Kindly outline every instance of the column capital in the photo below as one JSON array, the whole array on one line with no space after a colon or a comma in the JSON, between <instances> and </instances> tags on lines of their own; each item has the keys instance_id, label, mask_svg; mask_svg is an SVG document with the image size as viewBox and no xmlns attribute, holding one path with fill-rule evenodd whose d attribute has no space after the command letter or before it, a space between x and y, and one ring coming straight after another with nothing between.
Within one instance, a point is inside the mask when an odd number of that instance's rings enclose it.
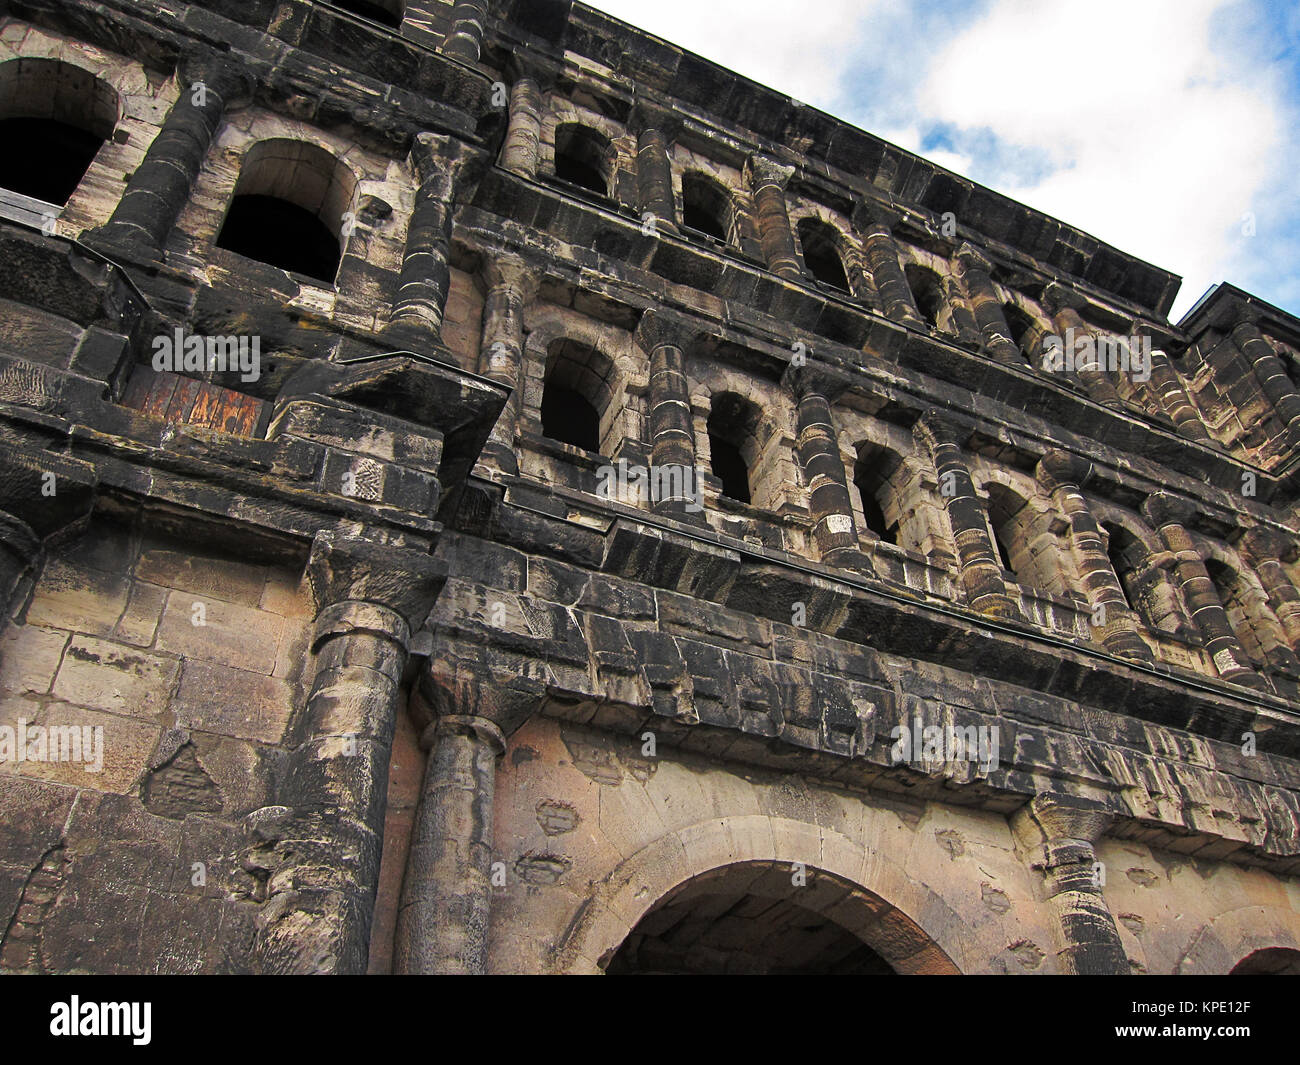
<instances>
[{"instance_id":1,"label":"column capital","mask_svg":"<svg viewBox=\"0 0 1300 1065\"><path fill-rule=\"evenodd\" d=\"M1157 529L1172 525L1185 525L1194 512L1194 506L1190 501L1165 492L1151 494L1141 505L1141 513Z\"/></svg>"},{"instance_id":2,"label":"column capital","mask_svg":"<svg viewBox=\"0 0 1300 1065\"><path fill-rule=\"evenodd\" d=\"M331 531L322 531L314 538L304 577L314 601L319 624L333 622L336 604L353 603L376 606L400 619L412 632L422 625L446 578L446 565L418 551L351 538L335 536ZM375 612L372 620L385 635L394 636L381 614ZM351 629L363 626L351 622L364 622L368 615L358 614L354 617L340 618Z\"/></svg>"},{"instance_id":3,"label":"column capital","mask_svg":"<svg viewBox=\"0 0 1300 1065\"><path fill-rule=\"evenodd\" d=\"M1247 556L1256 564L1260 561L1277 561L1294 562L1300 549L1293 538L1289 538L1280 531L1269 527L1257 526L1246 531L1240 539L1239 543Z\"/></svg>"},{"instance_id":4,"label":"column capital","mask_svg":"<svg viewBox=\"0 0 1300 1065\"><path fill-rule=\"evenodd\" d=\"M485 152L453 136L422 131L413 138L410 157L418 179L422 185L441 175L449 194L462 196L467 185L475 185L488 166L488 157Z\"/></svg>"},{"instance_id":5,"label":"column capital","mask_svg":"<svg viewBox=\"0 0 1300 1065\"><path fill-rule=\"evenodd\" d=\"M228 53L220 53L207 49L196 49L186 52L176 65L176 79L184 91L196 83L201 82L220 99L225 110L232 110L252 101L258 81L242 62Z\"/></svg>"},{"instance_id":6,"label":"column capital","mask_svg":"<svg viewBox=\"0 0 1300 1065\"><path fill-rule=\"evenodd\" d=\"M964 447L969 437L969 431L939 411L932 409L923 414L913 426L913 436L931 449L941 445L953 445L959 447Z\"/></svg>"},{"instance_id":7,"label":"column capital","mask_svg":"<svg viewBox=\"0 0 1300 1065\"><path fill-rule=\"evenodd\" d=\"M1050 314L1055 315L1064 310L1073 310L1078 312L1087 306L1088 300L1076 291L1059 282L1053 281L1046 286L1043 292L1041 303Z\"/></svg>"},{"instance_id":8,"label":"column capital","mask_svg":"<svg viewBox=\"0 0 1300 1065\"><path fill-rule=\"evenodd\" d=\"M1033 846L1049 845L1057 842L1072 840L1095 846L1116 819L1114 813L1102 802L1096 799L1067 794L1042 792L1036 795L1019 811L1015 820L1015 827L1023 843Z\"/></svg>"},{"instance_id":9,"label":"column capital","mask_svg":"<svg viewBox=\"0 0 1300 1065\"><path fill-rule=\"evenodd\" d=\"M990 273L995 269L995 264L983 250L968 242L963 242L952 255L953 261L964 269L979 269Z\"/></svg>"},{"instance_id":10,"label":"column capital","mask_svg":"<svg viewBox=\"0 0 1300 1065\"><path fill-rule=\"evenodd\" d=\"M790 364L782 376L782 385L791 390L799 401L811 395L819 395L832 404L852 384L845 377L824 364L808 361L801 365Z\"/></svg>"},{"instance_id":11,"label":"column capital","mask_svg":"<svg viewBox=\"0 0 1300 1065\"><path fill-rule=\"evenodd\" d=\"M534 298L541 282L540 269L519 256L507 253L485 257L482 267L483 278L489 289L501 287L518 294L522 301L526 302Z\"/></svg>"},{"instance_id":12,"label":"column capital","mask_svg":"<svg viewBox=\"0 0 1300 1065\"><path fill-rule=\"evenodd\" d=\"M639 137L643 133L653 130L660 132L663 136L666 144L672 144L680 132L682 125L682 121L678 113L668 106L640 98L635 101L627 123L629 132Z\"/></svg>"},{"instance_id":13,"label":"column capital","mask_svg":"<svg viewBox=\"0 0 1300 1065\"><path fill-rule=\"evenodd\" d=\"M435 633L434 649L413 690L410 708L415 723L423 729L444 717L469 719L488 722L506 738L540 711L546 700L546 684L539 676L521 675L516 662L508 662L488 645Z\"/></svg>"},{"instance_id":14,"label":"column capital","mask_svg":"<svg viewBox=\"0 0 1300 1065\"><path fill-rule=\"evenodd\" d=\"M491 747L498 757L505 752L507 745L506 738L498 727L488 719L471 715L453 714L443 714L436 717L422 730L418 743L422 750L429 751L440 737L452 734L472 736Z\"/></svg>"},{"instance_id":15,"label":"column capital","mask_svg":"<svg viewBox=\"0 0 1300 1065\"><path fill-rule=\"evenodd\" d=\"M637 343L647 354L651 354L660 347L669 346L676 347L684 353L689 351L699 331L698 327L692 322L668 313L651 308L643 312L634 333L634 337Z\"/></svg>"},{"instance_id":16,"label":"column capital","mask_svg":"<svg viewBox=\"0 0 1300 1065\"><path fill-rule=\"evenodd\" d=\"M754 191L770 186L776 186L783 191L795 172L795 167L782 164L769 157L756 154L751 154L746 161L744 170L746 179Z\"/></svg>"},{"instance_id":17,"label":"column capital","mask_svg":"<svg viewBox=\"0 0 1300 1065\"><path fill-rule=\"evenodd\" d=\"M1052 491L1058 488L1082 488L1092 477L1094 473L1093 463L1082 456L1059 449L1053 449L1043 455L1036 467L1036 477L1047 490Z\"/></svg>"},{"instance_id":18,"label":"column capital","mask_svg":"<svg viewBox=\"0 0 1300 1065\"><path fill-rule=\"evenodd\" d=\"M512 84L525 80L532 80L542 92L552 88L558 76L558 68L556 64L538 55L515 50L510 53L503 71Z\"/></svg>"}]
</instances>

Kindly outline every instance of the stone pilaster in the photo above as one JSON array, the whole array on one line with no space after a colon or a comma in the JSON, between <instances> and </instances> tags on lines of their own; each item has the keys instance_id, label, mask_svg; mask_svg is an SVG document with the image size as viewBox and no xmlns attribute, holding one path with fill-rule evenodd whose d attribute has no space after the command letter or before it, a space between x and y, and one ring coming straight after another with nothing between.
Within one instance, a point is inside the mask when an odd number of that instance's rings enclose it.
<instances>
[{"instance_id":1,"label":"stone pilaster","mask_svg":"<svg viewBox=\"0 0 1300 1065\"><path fill-rule=\"evenodd\" d=\"M651 463L662 484L670 487L670 492L652 503L654 511L683 520L703 522L703 513L695 505L700 498L700 475L697 469L689 388L685 363L692 332L690 327L657 311L651 310L644 313L635 334L638 345L649 355L648 416L651 439ZM681 470L681 477L664 475L674 467Z\"/></svg>"},{"instance_id":2,"label":"stone pilaster","mask_svg":"<svg viewBox=\"0 0 1300 1065\"><path fill-rule=\"evenodd\" d=\"M523 311L536 294L540 278L536 269L517 256L499 255L486 261L484 267L486 290L483 317L483 331L479 362L479 374L513 389L495 425L483 452L485 458L496 463L505 472L516 475L518 467L514 444L523 386Z\"/></svg>"},{"instance_id":3,"label":"stone pilaster","mask_svg":"<svg viewBox=\"0 0 1300 1065\"><path fill-rule=\"evenodd\" d=\"M451 26L441 49L444 54L471 64L477 63L480 57L487 17L488 0L456 0L451 15Z\"/></svg>"},{"instance_id":4,"label":"stone pilaster","mask_svg":"<svg viewBox=\"0 0 1300 1065\"><path fill-rule=\"evenodd\" d=\"M538 78L530 71L520 71L511 88L509 99L509 120L501 158L501 167L529 180L536 176L540 157L542 94Z\"/></svg>"},{"instance_id":5,"label":"stone pilaster","mask_svg":"<svg viewBox=\"0 0 1300 1065\"><path fill-rule=\"evenodd\" d=\"M363 541L330 539L321 534L314 543L306 577L318 610L313 641L314 675L297 732L299 741L285 768L279 805L250 814L250 830L270 845L273 856L265 860L269 878L260 949L266 971L274 973L360 973L365 971L382 844L388 768L400 686L412 630L424 620L444 580L444 569L428 555Z\"/></svg>"},{"instance_id":6,"label":"stone pilaster","mask_svg":"<svg viewBox=\"0 0 1300 1065\"><path fill-rule=\"evenodd\" d=\"M753 155L747 160L746 173L752 190L760 244L769 270L787 279L798 279L802 277L785 195L785 188L794 172L794 167L782 165L763 156Z\"/></svg>"},{"instance_id":7,"label":"stone pilaster","mask_svg":"<svg viewBox=\"0 0 1300 1065\"><path fill-rule=\"evenodd\" d=\"M1293 436L1300 436L1300 396L1286 371L1285 364L1255 324L1243 321L1232 329L1232 340L1254 372L1262 390L1272 404L1278 418Z\"/></svg>"},{"instance_id":8,"label":"stone pilaster","mask_svg":"<svg viewBox=\"0 0 1300 1065\"><path fill-rule=\"evenodd\" d=\"M963 244L955 254L954 260L960 281L983 339L986 350L999 361L1015 365L1025 365L1025 359L1017 344L1011 338L1011 331L992 277L992 263L978 250L969 244Z\"/></svg>"},{"instance_id":9,"label":"stone pilaster","mask_svg":"<svg viewBox=\"0 0 1300 1065\"><path fill-rule=\"evenodd\" d=\"M1244 557L1254 569L1267 594L1269 603L1281 626L1292 649L1300 653L1300 592L1290 580L1282 563L1294 559L1297 551L1296 544L1274 529L1258 527L1248 531L1242 538L1239 545Z\"/></svg>"},{"instance_id":10,"label":"stone pilaster","mask_svg":"<svg viewBox=\"0 0 1300 1065\"><path fill-rule=\"evenodd\" d=\"M1044 455L1037 467L1037 479L1051 495L1057 507L1069 519L1075 559L1083 582L1083 592L1092 609L1102 608L1102 624L1093 626L1095 635L1108 650L1123 657L1149 661L1154 657L1140 634L1138 619L1128 604L1119 580L1112 567L1099 528L1082 493L1082 488L1093 475L1092 464L1082 457L1055 449Z\"/></svg>"},{"instance_id":11,"label":"stone pilaster","mask_svg":"<svg viewBox=\"0 0 1300 1065\"><path fill-rule=\"evenodd\" d=\"M637 207L643 219L648 215L653 216L657 227L667 232L677 232L676 205L674 194L669 149L675 135L675 124L670 116L658 110L643 107L637 117L640 127L637 142Z\"/></svg>"},{"instance_id":12,"label":"stone pilaster","mask_svg":"<svg viewBox=\"0 0 1300 1065\"><path fill-rule=\"evenodd\" d=\"M800 462L808 480L810 513L814 523L813 536L821 560L833 565L850 564L863 569L867 560L860 552L852 502L831 409L831 400L837 390L835 382L808 364L788 371L787 378L797 397L797 445Z\"/></svg>"},{"instance_id":13,"label":"stone pilaster","mask_svg":"<svg viewBox=\"0 0 1300 1065\"><path fill-rule=\"evenodd\" d=\"M879 221L868 224L862 231L864 257L879 304L890 319L918 328L925 328L925 323L918 310L900 260L898 247L888 226Z\"/></svg>"},{"instance_id":14,"label":"stone pilaster","mask_svg":"<svg viewBox=\"0 0 1300 1065\"><path fill-rule=\"evenodd\" d=\"M1149 387L1158 397L1163 408L1172 420L1180 434L1191 440L1208 443L1212 439L1191 401L1185 387L1168 358L1163 352L1153 350L1151 360L1151 376Z\"/></svg>"},{"instance_id":15,"label":"stone pilaster","mask_svg":"<svg viewBox=\"0 0 1300 1065\"><path fill-rule=\"evenodd\" d=\"M1163 493L1149 496L1142 506L1142 513L1157 531L1174 560L1174 574L1193 619L1204 637L1206 647L1221 677L1234 683L1257 689L1267 688L1266 682L1249 665L1194 541L1184 526L1192 511L1191 503Z\"/></svg>"},{"instance_id":16,"label":"stone pilaster","mask_svg":"<svg viewBox=\"0 0 1300 1065\"><path fill-rule=\"evenodd\" d=\"M1077 797L1043 793L1035 797L1012 817L1012 825L1031 866L1043 876L1046 900L1056 916L1059 941L1058 958L1062 972L1072 975L1128 975L1131 969L1113 916L1108 907L1101 888L1105 873L1098 865L1095 846L1112 821L1112 815L1098 802Z\"/></svg>"},{"instance_id":17,"label":"stone pilaster","mask_svg":"<svg viewBox=\"0 0 1300 1065\"><path fill-rule=\"evenodd\" d=\"M421 740L428 753L419 807L415 818L396 927L394 972L413 974L481 974L486 972L488 931L490 926L495 760L504 751L506 738L542 705L546 691L539 681L493 669L490 648L438 645L411 704L416 720L427 721Z\"/></svg>"},{"instance_id":18,"label":"stone pilaster","mask_svg":"<svg viewBox=\"0 0 1300 1065\"><path fill-rule=\"evenodd\" d=\"M1080 316L1079 309L1085 302L1082 297L1056 282L1048 285L1044 293L1043 302L1051 314L1063 347L1063 356L1075 359L1075 375L1093 400L1111 409L1122 409L1124 405L1110 376L1095 358L1089 360L1070 350L1070 338L1077 340L1095 333Z\"/></svg>"},{"instance_id":19,"label":"stone pilaster","mask_svg":"<svg viewBox=\"0 0 1300 1065\"><path fill-rule=\"evenodd\" d=\"M159 253L181 210L189 200L194 182L227 110L252 94L252 79L230 58L209 55L186 60L178 66L176 77L180 92L139 167L135 169L109 221L95 233L86 235L91 246L135 250L151 257Z\"/></svg>"},{"instance_id":20,"label":"stone pilaster","mask_svg":"<svg viewBox=\"0 0 1300 1065\"><path fill-rule=\"evenodd\" d=\"M928 413L915 424L914 433L930 454L953 532L962 587L971 606L978 611L996 617L1021 618L1021 611L1006 586L999 556L990 536L985 510L975 491L974 484L962 452L963 438L959 430L940 416Z\"/></svg>"},{"instance_id":21,"label":"stone pilaster","mask_svg":"<svg viewBox=\"0 0 1300 1065\"><path fill-rule=\"evenodd\" d=\"M398 288L388 330L431 330L436 336L441 329L450 283L449 253L456 196L467 193L480 175L483 162L481 153L453 137L422 132L416 136L411 151L412 164L419 182L408 230Z\"/></svg>"}]
</instances>

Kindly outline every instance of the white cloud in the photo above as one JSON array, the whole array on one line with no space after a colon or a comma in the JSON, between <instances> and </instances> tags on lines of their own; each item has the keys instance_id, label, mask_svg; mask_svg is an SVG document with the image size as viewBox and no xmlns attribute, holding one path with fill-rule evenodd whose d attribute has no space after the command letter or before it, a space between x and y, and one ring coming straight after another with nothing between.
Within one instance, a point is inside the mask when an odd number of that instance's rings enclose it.
<instances>
[{"instance_id":1,"label":"white cloud","mask_svg":"<svg viewBox=\"0 0 1300 1065\"><path fill-rule=\"evenodd\" d=\"M1223 0L1062 0L1046 6L1029 0L999 0L987 16L960 34L936 56L918 94L918 111L925 117L967 128L989 127L1002 141L1042 149L1058 169L1037 183L999 190L1186 278L1177 306L1184 309L1221 275L1238 250L1242 218L1271 175L1282 127L1278 105L1265 83L1253 84L1239 71L1225 71L1212 51L1210 16ZM958 161L956 169L969 174L979 160Z\"/></svg>"},{"instance_id":2,"label":"white cloud","mask_svg":"<svg viewBox=\"0 0 1300 1065\"><path fill-rule=\"evenodd\" d=\"M817 0L799 5L759 0L596 0L590 5L805 103L828 109L838 97L859 39L856 30L880 0Z\"/></svg>"}]
</instances>

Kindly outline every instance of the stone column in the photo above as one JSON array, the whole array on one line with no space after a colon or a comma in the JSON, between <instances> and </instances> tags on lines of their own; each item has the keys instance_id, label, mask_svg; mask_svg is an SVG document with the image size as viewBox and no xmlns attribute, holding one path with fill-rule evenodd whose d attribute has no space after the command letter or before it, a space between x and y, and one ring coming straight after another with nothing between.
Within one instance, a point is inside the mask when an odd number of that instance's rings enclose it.
<instances>
[{"instance_id":1,"label":"stone column","mask_svg":"<svg viewBox=\"0 0 1300 1065\"><path fill-rule=\"evenodd\" d=\"M89 238L92 246L117 246L156 256L190 196L192 187L227 109L235 103L252 95L252 80L230 57L205 56L186 60L176 69L180 93L139 167L135 169L109 221Z\"/></svg>"},{"instance_id":2,"label":"stone column","mask_svg":"<svg viewBox=\"0 0 1300 1065\"><path fill-rule=\"evenodd\" d=\"M306 577L318 608L313 643L315 673L298 730L299 742L285 765L279 805L250 814L249 828L257 837L272 843L273 858L264 859L270 877L260 949L266 971L274 973L365 973L382 845L387 777L400 685L412 628L423 622L445 578L445 571L429 555L358 540L335 541L321 534L314 543Z\"/></svg>"},{"instance_id":3,"label":"stone column","mask_svg":"<svg viewBox=\"0 0 1300 1065\"><path fill-rule=\"evenodd\" d=\"M521 71L512 85L509 100L509 120L501 158L502 168L529 179L535 178L539 163L542 120L542 91L537 77L531 72Z\"/></svg>"},{"instance_id":4,"label":"stone column","mask_svg":"<svg viewBox=\"0 0 1300 1065\"><path fill-rule=\"evenodd\" d=\"M959 280L950 273L942 278L944 297L949 307L953 333L963 345L978 347L983 345L983 334Z\"/></svg>"},{"instance_id":5,"label":"stone column","mask_svg":"<svg viewBox=\"0 0 1300 1065\"><path fill-rule=\"evenodd\" d=\"M537 679L502 672L490 647L461 644L437 631L433 654L411 702L416 720L428 720L421 739L429 754L407 862L395 935L394 972L412 974L480 974L486 971L491 902L495 760L504 750L506 740L545 700L545 685Z\"/></svg>"},{"instance_id":6,"label":"stone column","mask_svg":"<svg viewBox=\"0 0 1300 1065\"><path fill-rule=\"evenodd\" d=\"M449 254L456 196L476 181L483 160L477 151L453 137L422 132L416 136L411 152L412 164L420 183L415 195L415 205L410 220L397 292L388 328L440 331L450 284Z\"/></svg>"},{"instance_id":7,"label":"stone column","mask_svg":"<svg viewBox=\"0 0 1300 1065\"><path fill-rule=\"evenodd\" d=\"M1100 605L1103 611L1101 624L1094 626L1095 635L1109 651L1119 656L1147 661L1152 660L1152 653L1140 634L1138 618L1129 605L1102 541L1100 529L1091 513L1081 490L1093 474L1092 464L1082 457L1059 450L1053 450L1044 455L1037 466L1037 479L1051 495L1056 506L1069 519L1075 558L1083 583L1083 591L1093 611Z\"/></svg>"},{"instance_id":8,"label":"stone column","mask_svg":"<svg viewBox=\"0 0 1300 1065\"><path fill-rule=\"evenodd\" d=\"M442 45L443 54L473 64L479 62L484 35L484 29L487 17L488 0L456 0L451 15L451 27Z\"/></svg>"},{"instance_id":9,"label":"stone column","mask_svg":"<svg viewBox=\"0 0 1300 1065\"><path fill-rule=\"evenodd\" d=\"M1080 356L1069 349L1071 336L1075 340L1095 333L1080 316L1079 310L1086 302L1083 297L1054 281L1044 291L1043 303L1050 313L1063 347L1065 359L1075 359L1075 375L1093 400L1112 409L1123 409L1124 405L1107 371L1094 360L1079 363ZM1068 373L1068 369L1063 368L1060 373Z\"/></svg>"},{"instance_id":10,"label":"stone column","mask_svg":"<svg viewBox=\"0 0 1300 1065\"><path fill-rule=\"evenodd\" d=\"M675 136L674 124L668 115L644 107L637 118L641 126L637 143L637 206L642 218L652 214L660 231L678 232L669 148Z\"/></svg>"},{"instance_id":11,"label":"stone column","mask_svg":"<svg viewBox=\"0 0 1300 1065\"><path fill-rule=\"evenodd\" d=\"M648 396L648 417L651 439L651 464L661 484L670 490L652 505L655 511L675 518L703 523L705 517L696 504L700 499L701 479L696 463L689 385L685 367L686 355L693 333L692 327L652 309L643 314L635 335L637 343L649 355ZM673 469L682 471L679 477Z\"/></svg>"},{"instance_id":12,"label":"stone column","mask_svg":"<svg viewBox=\"0 0 1300 1065\"><path fill-rule=\"evenodd\" d=\"M867 560L860 552L852 502L831 409L831 398L837 393L837 383L808 364L788 371L788 381L798 399L797 420L797 445L800 462L808 478L810 512L814 522L813 533L821 560L833 565L852 565L856 568L870 570Z\"/></svg>"},{"instance_id":13,"label":"stone column","mask_svg":"<svg viewBox=\"0 0 1300 1065\"><path fill-rule=\"evenodd\" d=\"M1011 331L992 277L993 264L985 255L969 243L962 245L954 255L957 273L984 341L986 350L1000 362L1023 366L1026 361L1019 347L1011 338Z\"/></svg>"},{"instance_id":14,"label":"stone column","mask_svg":"<svg viewBox=\"0 0 1300 1065\"><path fill-rule=\"evenodd\" d=\"M769 270L787 279L798 279L802 276L785 198L785 187L795 171L793 167L782 165L764 156L750 155L746 165L747 178L752 189L759 239Z\"/></svg>"},{"instance_id":15,"label":"stone column","mask_svg":"<svg viewBox=\"0 0 1300 1065\"><path fill-rule=\"evenodd\" d=\"M976 494L974 484L962 454L963 436L956 426L931 412L923 417L914 426L914 434L929 452L936 471L941 496L946 506L954 537L962 586L972 608L994 617L1021 618L1020 608L1007 589L999 556L990 536L984 507Z\"/></svg>"},{"instance_id":16,"label":"stone column","mask_svg":"<svg viewBox=\"0 0 1300 1065\"><path fill-rule=\"evenodd\" d=\"M511 255L499 255L484 262L484 277L487 288L484 305L482 343L478 368L481 375L505 385L512 390L484 448L484 457L492 459L504 471L513 475L519 471L514 444L523 386L523 311L536 294L540 278L536 270L521 258Z\"/></svg>"},{"instance_id":17,"label":"stone column","mask_svg":"<svg viewBox=\"0 0 1300 1065\"><path fill-rule=\"evenodd\" d=\"M1177 372L1163 352L1153 350L1151 361L1151 376L1149 387L1158 397L1163 408L1173 421L1179 433L1190 440L1207 443L1211 441L1210 435L1192 403Z\"/></svg>"},{"instance_id":18,"label":"stone column","mask_svg":"<svg viewBox=\"0 0 1300 1065\"><path fill-rule=\"evenodd\" d=\"M1232 340L1252 368L1261 388L1272 404L1279 420L1295 435L1300 436L1300 396L1286 371L1285 364L1255 324L1243 321L1232 330Z\"/></svg>"},{"instance_id":19,"label":"stone column","mask_svg":"<svg viewBox=\"0 0 1300 1065\"><path fill-rule=\"evenodd\" d=\"M1267 594L1269 602L1293 650L1300 652L1300 592L1290 580L1282 563L1284 559L1293 559L1297 552L1297 545L1274 529L1257 527L1244 534L1239 543L1244 558L1254 569Z\"/></svg>"},{"instance_id":20,"label":"stone column","mask_svg":"<svg viewBox=\"0 0 1300 1065\"><path fill-rule=\"evenodd\" d=\"M882 221L868 223L863 230L863 254L880 304L889 318L920 329L927 327L919 312L900 261L898 247L889 228Z\"/></svg>"},{"instance_id":21,"label":"stone column","mask_svg":"<svg viewBox=\"0 0 1300 1065\"><path fill-rule=\"evenodd\" d=\"M1141 507L1143 515L1158 533L1174 559L1174 574L1193 618L1200 630L1216 668L1223 679L1251 688L1266 689L1268 684L1249 665L1193 539L1184 526L1192 511L1191 503L1164 493L1150 495Z\"/></svg>"},{"instance_id":22,"label":"stone column","mask_svg":"<svg viewBox=\"0 0 1300 1065\"><path fill-rule=\"evenodd\" d=\"M1113 917L1103 896L1101 883L1105 873L1098 866L1095 845L1112 822L1112 816L1099 802L1071 796L1040 793L1012 816L1012 824L1022 848L1028 852L1029 865L1043 876L1046 898L1056 916L1060 947L1057 955L1062 972L1072 975L1129 975L1130 967Z\"/></svg>"},{"instance_id":23,"label":"stone column","mask_svg":"<svg viewBox=\"0 0 1300 1065\"><path fill-rule=\"evenodd\" d=\"M483 974L486 966L486 945L490 915L490 875L496 758L505 751L505 738L491 721L477 716L448 715L439 717L422 733L421 746L428 754L421 795L413 830L397 922L394 972L401 974Z\"/></svg>"}]
</instances>

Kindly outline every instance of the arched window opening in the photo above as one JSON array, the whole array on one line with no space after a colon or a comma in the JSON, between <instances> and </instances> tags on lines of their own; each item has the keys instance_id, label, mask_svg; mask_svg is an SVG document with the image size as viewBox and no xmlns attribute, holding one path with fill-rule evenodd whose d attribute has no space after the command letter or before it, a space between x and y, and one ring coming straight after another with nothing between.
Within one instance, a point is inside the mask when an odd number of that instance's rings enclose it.
<instances>
[{"instance_id":1,"label":"arched window opening","mask_svg":"<svg viewBox=\"0 0 1300 1065\"><path fill-rule=\"evenodd\" d=\"M936 272L926 267L910 263L905 270L905 275L915 303L923 319L932 327L937 327L940 315L945 305L945 299L942 280Z\"/></svg>"},{"instance_id":2,"label":"arched window opening","mask_svg":"<svg viewBox=\"0 0 1300 1065\"><path fill-rule=\"evenodd\" d=\"M555 173L558 178L570 184L604 196L609 194L612 145L610 141L599 132L577 123L566 123L557 128L555 138Z\"/></svg>"},{"instance_id":3,"label":"arched window opening","mask_svg":"<svg viewBox=\"0 0 1300 1065\"><path fill-rule=\"evenodd\" d=\"M746 504L751 503L753 492L751 473L757 453L756 433L759 420L758 410L752 403L733 393L723 393L713 398L707 425L710 448L712 472L721 482L721 495Z\"/></svg>"},{"instance_id":4,"label":"arched window opening","mask_svg":"<svg viewBox=\"0 0 1300 1065\"><path fill-rule=\"evenodd\" d=\"M278 139L255 143L245 155L233 197L217 241L217 247L329 284L334 280L341 255L340 235L344 215L352 201L356 183L351 171L323 148L301 141Z\"/></svg>"},{"instance_id":5,"label":"arched window opening","mask_svg":"<svg viewBox=\"0 0 1300 1065\"><path fill-rule=\"evenodd\" d=\"M1019 523L1021 513L1027 505L1026 500L1005 486L997 483L989 483L987 489L989 498L988 513L990 528L1003 568L1012 574L1017 583L1026 583L1028 559L1022 557L1022 546L1023 536Z\"/></svg>"},{"instance_id":6,"label":"arched window opening","mask_svg":"<svg viewBox=\"0 0 1300 1065\"><path fill-rule=\"evenodd\" d=\"M713 179L697 173L686 173L682 181L683 212L682 223L689 229L723 243L728 243L732 220L731 198L726 189Z\"/></svg>"},{"instance_id":7,"label":"arched window opening","mask_svg":"<svg viewBox=\"0 0 1300 1065\"><path fill-rule=\"evenodd\" d=\"M395 29L400 27L403 20L403 5L401 0L330 0L334 5L367 20Z\"/></svg>"},{"instance_id":8,"label":"arched window opening","mask_svg":"<svg viewBox=\"0 0 1300 1065\"><path fill-rule=\"evenodd\" d=\"M1028 357L1030 353L1026 350L1027 341L1030 333L1036 324L1033 318L1016 304L1009 302L1003 305L1003 311L1009 327L1011 341Z\"/></svg>"},{"instance_id":9,"label":"arched window opening","mask_svg":"<svg viewBox=\"0 0 1300 1065\"><path fill-rule=\"evenodd\" d=\"M876 538L892 545L899 546L899 521L897 515L892 522L885 512L890 508L888 497L890 482L900 463L899 457L880 448L867 445L862 448L854 468L854 483L859 495L864 521L867 527Z\"/></svg>"},{"instance_id":10,"label":"arched window opening","mask_svg":"<svg viewBox=\"0 0 1300 1065\"><path fill-rule=\"evenodd\" d=\"M850 288L837 243L837 234L833 227L815 219L807 218L798 223L798 231L805 265L818 282L846 294L850 294Z\"/></svg>"},{"instance_id":11,"label":"arched window opening","mask_svg":"<svg viewBox=\"0 0 1300 1065\"><path fill-rule=\"evenodd\" d=\"M613 364L593 347L573 340L561 339L553 342L548 349L546 374L541 407L542 430L547 438L593 453L601 452L601 428L602 412L608 409L612 388Z\"/></svg>"},{"instance_id":12,"label":"arched window opening","mask_svg":"<svg viewBox=\"0 0 1300 1065\"><path fill-rule=\"evenodd\" d=\"M1128 606L1137 612L1150 627L1150 623L1145 615L1136 574L1137 560L1144 547L1136 538L1121 526L1103 524L1102 529L1107 538L1107 549L1109 560L1118 580Z\"/></svg>"},{"instance_id":13,"label":"arched window opening","mask_svg":"<svg viewBox=\"0 0 1300 1065\"><path fill-rule=\"evenodd\" d=\"M1264 668L1268 663L1267 651L1263 641L1262 625L1257 629L1247 602L1246 585L1240 576L1229 566L1215 558L1210 558L1205 561L1205 566L1229 620L1230 625L1247 657L1256 668Z\"/></svg>"},{"instance_id":14,"label":"arched window opening","mask_svg":"<svg viewBox=\"0 0 1300 1065\"><path fill-rule=\"evenodd\" d=\"M1240 961L1230 971L1229 975L1300 975L1300 951L1291 948L1273 947L1255 950Z\"/></svg>"},{"instance_id":15,"label":"arched window opening","mask_svg":"<svg viewBox=\"0 0 1300 1065\"><path fill-rule=\"evenodd\" d=\"M6 149L0 153L0 187L54 206L64 206L75 191L103 143L112 135L118 116L118 98L113 88L87 71L63 62L49 59L19 59L0 64L0 134Z\"/></svg>"}]
</instances>

